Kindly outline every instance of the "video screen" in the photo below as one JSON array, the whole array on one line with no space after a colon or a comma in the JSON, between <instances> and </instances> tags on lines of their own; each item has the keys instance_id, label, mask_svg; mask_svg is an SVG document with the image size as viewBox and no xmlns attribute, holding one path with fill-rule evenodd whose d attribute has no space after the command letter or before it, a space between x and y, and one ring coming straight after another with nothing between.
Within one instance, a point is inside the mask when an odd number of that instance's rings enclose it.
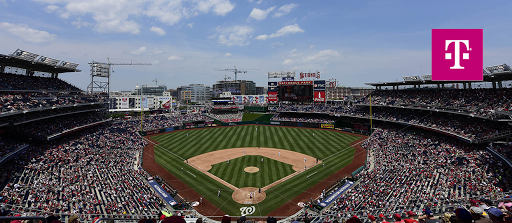
<instances>
[{"instance_id":1,"label":"video screen","mask_svg":"<svg viewBox=\"0 0 512 223\"><path fill-rule=\"evenodd\" d=\"M278 97L279 101L283 101L302 102L312 102L313 100L313 86L311 85L292 85L290 86L279 86L278 89Z\"/></svg>"}]
</instances>

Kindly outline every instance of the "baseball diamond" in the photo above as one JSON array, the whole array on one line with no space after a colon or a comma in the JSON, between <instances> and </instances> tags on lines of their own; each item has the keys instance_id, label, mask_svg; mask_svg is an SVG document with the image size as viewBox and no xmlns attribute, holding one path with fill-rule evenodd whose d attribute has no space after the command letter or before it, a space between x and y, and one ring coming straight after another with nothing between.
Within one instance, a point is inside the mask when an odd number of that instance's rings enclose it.
<instances>
[{"instance_id":1,"label":"baseball diamond","mask_svg":"<svg viewBox=\"0 0 512 223\"><path fill-rule=\"evenodd\" d=\"M149 137L152 141L159 142L154 147L154 156L156 161L171 174L183 182L219 209L205 214L214 215L221 213L233 215L241 215L240 208L256 205L254 215L266 215L286 204L290 204L293 199L352 162L356 150L350 144L362 137L333 130L310 129L270 126L245 125L240 126L217 128L209 128L171 132ZM197 169L194 163L198 162L193 158L203 155L232 151L236 149L239 156L231 158L227 156L221 158L216 156L209 156L214 160L208 160L210 167L205 170ZM232 198L238 196L248 200L251 196L236 190L247 188L257 188L266 187L262 190L266 197L258 196L258 202L238 202ZM293 163L282 160L287 157L288 153L299 154L294 160L300 160L302 169L292 168ZM259 171L255 173L244 172L244 167L258 167ZM258 150L271 152L276 157L268 158L270 155L251 153ZM190 201L199 201L199 197L186 197ZM317 196L317 194L311 194L304 201ZM198 165L205 164L199 161ZM315 165L321 163L326 165ZM325 187L330 185L321 185Z\"/></svg>"}]
</instances>

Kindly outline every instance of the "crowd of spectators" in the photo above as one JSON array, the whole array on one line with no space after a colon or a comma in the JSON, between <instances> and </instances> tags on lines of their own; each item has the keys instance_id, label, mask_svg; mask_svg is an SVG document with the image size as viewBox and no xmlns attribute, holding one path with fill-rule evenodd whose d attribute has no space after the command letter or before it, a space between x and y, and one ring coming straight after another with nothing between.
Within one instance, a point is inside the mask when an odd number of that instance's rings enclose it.
<instances>
[{"instance_id":1,"label":"crowd of spectators","mask_svg":"<svg viewBox=\"0 0 512 223\"><path fill-rule=\"evenodd\" d=\"M122 215L157 214L165 204L144 181L149 175L144 171L139 169L141 153L146 142L133 132L122 128L120 124L115 124L110 127L100 126L88 130L71 138L66 138L41 146L36 146L20 155L17 159L10 161L10 168L2 169L1 173L4 180L9 180L6 186L0 193L0 205L7 205L15 213L35 212L40 214L57 213L78 214L83 219L91 219L89 215L111 214Z\"/></svg>"},{"instance_id":2,"label":"crowd of spectators","mask_svg":"<svg viewBox=\"0 0 512 223\"><path fill-rule=\"evenodd\" d=\"M20 148L26 145L25 143L21 142L15 141L8 139L0 137L0 160L2 160L2 158L10 153L15 151Z\"/></svg>"},{"instance_id":3,"label":"crowd of spectators","mask_svg":"<svg viewBox=\"0 0 512 223\"><path fill-rule=\"evenodd\" d=\"M273 116L270 121L283 121L300 122L321 123L333 123L335 122L337 118L335 117L324 115L315 114L307 113L309 114L291 113L277 113L279 114Z\"/></svg>"},{"instance_id":4,"label":"crowd of spectators","mask_svg":"<svg viewBox=\"0 0 512 223\"><path fill-rule=\"evenodd\" d=\"M504 156L510 161L512 162L512 145L510 144L495 144L491 147L494 149L498 152Z\"/></svg>"},{"instance_id":5,"label":"crowd of spectators","mask_svg":"<svg viewBox=\"0 0 512 223\"><path fill-rule=\"evenodd\" d=\"M4 113L21 111L25 111L33 109L38 109L62 106L66 106L79 104L84 103L102 102L106 99L101 95L89 95L75 94L63 93L41 92L0 92L0 114Z\"/></svg>"},{"instance_id":6,"label":"crowd of spectators","mask_svg":"<svg viewBox=\"0 0 512 223\"><path fill-rule=\"evenodd\" d=\"M184 122L203 121L211 119L199 113L192 113L186 114L172 113L174 114L160 115L156 115L144 116L143 125L143 130L146 131L176 126L181 126ZM139 131L141 126L140 121L140 117L131 117L126 119L121 124L125 128L127 128L133 131Z\"/></svg>"},{"instance_id":7,"label":"crowd of spectators","mask_svg":"<svg viewBox=\"0 0 512 223\"><path fill-rule=\"evenodd\" d=\"M484 119L439 112L433 113L426 111L406 109L400 109L385 107L374 107L372 111L372 118L396 122L419 125L445 131L471 140L478 139L482 139L495 136L499 134L506 134L512 132L512 126L504 124L503 122L491 121ZM337 116L352 116L369 118L369 106L339 105L331 105L280 105L277 110L279 113L271 119L275 121L289 121L312 122L327 122L331 123L335 121ZM316 116L313 114L328 114L334 118L327 118L320 116Z\"/></svg>"},{"instance_id":8,"label":"crowd of spectators","mask_svg":"<svg viewBox=\"0 0 512 223\"><path fill-rule=\"evenodd\" d=\"M330 110L336 106L321 104L303 104L299 105L291 104L282 104L274 110L277 112L292 112L313 113L329 113Z\"/></svg>"},{"instance_id":9,"label":"crowd of spectators","mask_svg":"<svg viewBox=\"0 0 512 223\"><path fill-rule=\"evenodd\" d=\"M508 112L512 111L512 88L491 89L487 88L483 89L418 89L396 90L384 90L374 91L371 95L372 104L378 105L395 106L427 107L444 109L444 108L464 111L471 114L485 116L492 114L493 111L504 111ZM357 103L369 104L369 95Z\"/></svg>"},{"instance_id":10,"label":"crowd of spectators","mask_svg":"<svg viewBox=\"0 0 512 223\"><path fill-rule=\"evenodd\" d=\"M17 126L12 127L8 130L10 131L23 134L28 136L45 139L48 136L63 132L63 131L89 124L102 121L106 119L105 115L101 113L81 113L79 114L75 114L69 115L62 117L57 117L45 119Z\"/></svg>"},{"instance_id":11,"label":"crowd of spectators","mask_svg":"<svg viewBox=\"0 0 512 223\"><path fill-rule=\"evenodd\" d=\"M508 192L512 190L512 171L499 161L493 158L489 153L470 144L463 143L451 137L443 136L424 130L414 130L409 128L402 132L398 126L390 127L385 126L375 131L369 139L361 145L370 151L374 164L372 169L367 169L356 176L360 180L359 184L334 201L335 205L325 212L330 214L339 213L357 214L361 216L371 213L376 214L405 213L405 211L418 211L426 208L434 210L444 205L451 205L456 207L468 204L471 198L478 198L496 196L502 192Z\"/></svg>"},{"instance_id":12,"label":"crowd of spectators","mask_svg":"<svg viewBox=\"0 0 512 223\"><path fill-rule=\"evenodd\" d=\"M21 75L6 73L0 73L0 90L34 90L57 91L75 91L73 92L82 91L80 89L62 80L57 78L45 77L31 76Z\"/></svg>"},{"instance_id":13,"label":"crowd of spectators","mask_svg":"<svg viewBox=\"0 0 512 223\"><path fill-rule=\"evenodd\" d=\"M215 119L219 120L223 122L238 122L242 121L243 113L238 111L231 112L229 111L216 111L208 114Z\"/></svg>"},{"instance_id":14,"label":"crowd of spectators","mask_svg":"<svg viewBox=\"0 0 512 223\"><path fill-rule=\"evenodd\" d=\"M447 113L437 113L423 112L414 110L387 108L374 108L372 114L373 118L406 123L420 125L449 132L471 140L476 139L480 139L494 136L498 134L512 132L512 126L504 124L500 122L490 121L477 118L473 118L466 116L454 115ZM369 107L355 106L348 110L343 110L342 113L335 113L340 114L364 117L369 117Z\"/></svg>"}]
</instances>

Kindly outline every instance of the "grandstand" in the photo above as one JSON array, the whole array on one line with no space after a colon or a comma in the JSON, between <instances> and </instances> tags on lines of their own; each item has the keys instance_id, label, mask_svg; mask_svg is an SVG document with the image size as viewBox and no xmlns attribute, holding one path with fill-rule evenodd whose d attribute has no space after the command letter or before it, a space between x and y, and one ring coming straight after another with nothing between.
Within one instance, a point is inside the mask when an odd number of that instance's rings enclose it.
<instances>
[{"instance_id":1,"label":"grandstand","mask_svg":"<svg viewBox=\"0 0 512 223\"><path fill-rule=\"evenodd\" d=\"M378 90L363 98L338 104L320 103L285 103L267 108L274 115L269 121L267 113L262 124L317 128L336 128L351 131L358 129L371 136L360 143L367 154L366 163L350 175L318 186L326 189L320 194L308 194L308 198L299 203L303 208L295 214L279 217L285 221L326 222L351 219L354 214L363 221L374 221L373 216L383 215L382 220L390 220L394 214L404 215L409 211L420 213L427 209L438 215L463 207L469 208L478 204L482 207L496 206L504 211L510 211L512 188L512 145L510 139L512 135L511 89L512 71L507 64L486 68L483 82L432 82L428 77L400 82L369 83ZM0 187L0 205L12 215L48 216L57 215L67 219L74 214L85 221L91 221L97 217L126 218L134 219L157 218L168 213L180 213L190 219L205 217L204 221L213 221L221 219L202 215L195 202L172 186L183 182L170 181L164 176L152 176L142 166L143 157L149 156L143 149L149 144L142 136L179 130L212 126L212 118L234 125L242 124L242 112L234 101L222 99L214 101L205 112L154 114L138 117L111 119L106 116L108 95L86 93L57 77L68 72L77 72L75 64L59 61L20 50L12 55L0 55ZM491 88L474 88L490 82ZM22 69L26 72L20 74L16 69ZM318 147L326 144L319 140ZM226 142L214 142L220 146ZM371 118L373 126L368 127Z\"/></svg>"}]
</instances>

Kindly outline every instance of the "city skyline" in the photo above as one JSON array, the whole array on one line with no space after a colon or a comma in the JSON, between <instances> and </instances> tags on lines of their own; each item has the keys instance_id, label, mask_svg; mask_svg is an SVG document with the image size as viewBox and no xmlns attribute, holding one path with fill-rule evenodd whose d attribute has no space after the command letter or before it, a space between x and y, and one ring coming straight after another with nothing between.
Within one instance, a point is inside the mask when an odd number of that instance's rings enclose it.
<instances>
[{"instance_id":1,"label":"city skyline","mask_svg":"<svg viewBox=\"0 0 512 223\"><path fill-rule=\"evenodd\" d=\"M477 1L451 2L435 1L427 2L390 1L386 2L372 1L345 2L337 1L308 2L302 1L235 0L157 1L139 0L135 1L117 0L108 1L46 0L23 1L0 0L0 54L10 54L18 48L49 57L79 64L80 73L63 74L59 77L85 90L90 81L88 62L93 60L106 62L108 57L113 62L132 62L152 63L152 66L113 66L111 91L133 90L136 85L153 85L154 78L171 89L190 84L203 84L211 86L226 76L233 78L233 73L216 71L215 69L237 68L254 69L238 75L238 79L252 80L259 86L267 86L267 71L294 70L298 72L320 71L322 79L336 78L341 86L366 87L363 83L400 80L402 76L431 74L431 29L456 28L476 28L484 30L484 66L512 63L511 49L508 37L511 31L502 27L512 21L506 14L512 3L505 1L495 2L501 7L492 7L489 3Z\"/></svg>"}]
</instances>

